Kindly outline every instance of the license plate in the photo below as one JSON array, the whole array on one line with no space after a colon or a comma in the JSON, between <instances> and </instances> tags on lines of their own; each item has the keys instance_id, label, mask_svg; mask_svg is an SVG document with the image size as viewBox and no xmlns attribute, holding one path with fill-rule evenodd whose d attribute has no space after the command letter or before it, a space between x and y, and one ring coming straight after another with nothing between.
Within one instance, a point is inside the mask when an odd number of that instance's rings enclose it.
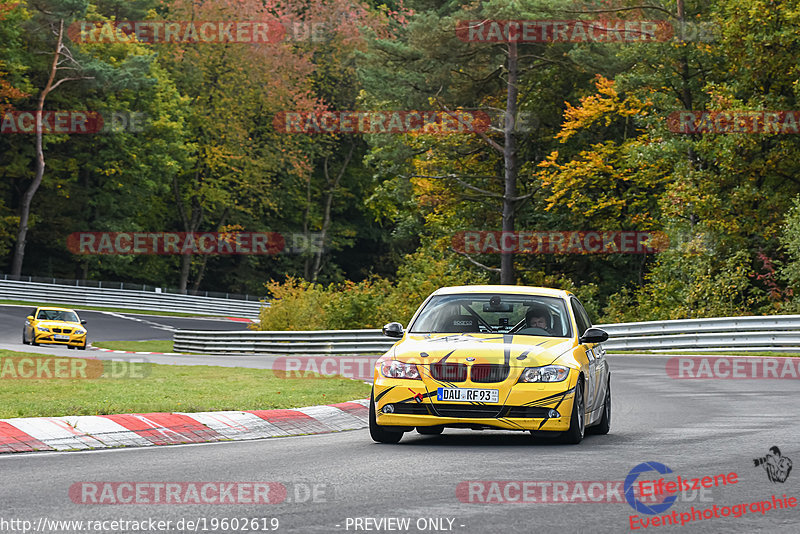
<instances>
[{"instance_id":1,"label":"license plate","mask_svg":"<svg viewBox=\"0 0 800 534\"><path fill-rule=\"evenodd\" d=\"M65 335L60 335L56 334L55 336L54 334L54 339L58 341L69 341L70 337L71 336Z\"/></svg>"},{"instance_id":2,"label":"license plate","mask_svg":"<svg viewBox=\"0 0 800 534\"><path fill-rule=\"evenodd\" d=\"M499 390L495 389L456 388L437 388L437 401L456 402L476 402L499 403Z\"/></svg>"}]
</instances>

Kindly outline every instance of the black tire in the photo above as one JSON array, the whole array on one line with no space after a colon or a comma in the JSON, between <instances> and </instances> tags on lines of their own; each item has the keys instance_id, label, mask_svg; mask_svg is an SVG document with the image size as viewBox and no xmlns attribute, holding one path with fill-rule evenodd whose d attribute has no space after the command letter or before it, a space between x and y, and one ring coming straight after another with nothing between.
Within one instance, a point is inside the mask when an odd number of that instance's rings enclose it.
<instances>
[{"instance_id":1,"label":"black tire","mask_svg":"<svg viewBox=\"0 0 800 534\"><path fill-rule=\"evenodd\" d=\"M35 334L33 334L33 336L30 341L30 345L34 346L38 346L40 345L36 342L35 341Z\"/></svg>"},{"instance_id":2,"label":"black tire","mask_svg":"<svg viewBox=\"0 0 800 534\"><path fill-rule=\"evenodd\" d=\"M439 435L443 433L444 427L440 426L435 426L433 427L417 427L416 429L419 434L424 435Z\"/></svg>"},{"instance_id":3,"label":"black tire","mask_svg":"<svg viewBox=\"0 0 800 534\"><path fill-rule=\"evenodd\" d=\"M381 443L386 443L395 444L399 442L403 436L403 432L390 431L377 424L376 419L374 396L374 390L370 397L369 418L369 429L371 438L376 442Z\"/></svg>"},{"instance_id":4,"label":"black tire","mask_svg":"<svg viewBox=\"0 0 800 534\"><path fill-rule=\"evenodd\" d=\"M588 428L587 433L598 435L604 435L609 434L611 422L611 408L612 404L611 399L610 376L608 382L606 398L605 398L602 417L598 425Z\"/></svg>"},{"instance_id":5,"label":"black tire","mask_svg":"<svg viewBox=\"0 0 800 534\"><path fill-rule=\"evenodd\" d=\"M70 349L71 350L75 348L76 347L70 346L72 345L67 345L68 349Z\"/></svg>"},{"instance_id":6,"label":"black tire","mask_svg":"<svg viewBox=\"0 0 800 534\"><path fill-rule=\"evenodd\" d=\"M80 350L86 350L87 346L87 345L86 341L82 346L78 346L77 349Z\"/></svg>"},{"instance_id":7,"label":"black tire","mask_svg":"<svg viewBox=\"0 0 800 534\"><path fill-rule=\"evenodd\" d=\"M25 335L25 331L23 328L22 339L22 343L24 344L28 344L28 342Z\"/></svg>"},{"instance_id":8,"label":"black tire","mask_svg":"<svg viewBox=\"0 0 800 534\"><path fill-rule=\"evenodd\" d=\"M561 435L561 442L567 444L578 444L582 441L585 431L585 404L583 394L583 380L579 379L576 385L571 416L571 421L569 429Z\"/></svg>"}]
</instances>

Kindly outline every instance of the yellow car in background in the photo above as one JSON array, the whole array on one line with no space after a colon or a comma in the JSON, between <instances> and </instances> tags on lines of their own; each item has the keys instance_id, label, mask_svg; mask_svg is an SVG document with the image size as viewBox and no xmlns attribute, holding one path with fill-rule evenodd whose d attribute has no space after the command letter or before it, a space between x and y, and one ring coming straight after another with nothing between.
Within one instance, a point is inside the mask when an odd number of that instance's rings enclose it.
<instances>
[{"instance_id":1,"label":"yellow car in background","mask_svg":"<svg viewBox=\"0 0 800 534\"><path fill-rule=\"evenodd\" d=\"M41 344L57 344L66 345L71 349L77 348L85 351L87 342L87 331L85 327L86 321L80 319L75 311L71 309L52 307L38 307L31 312L26 319L22 337L23 344L30 344L34 346Z\"/></svg>"},{"instance_id":2,"label":"yellow car in background","mask_svg":"<svg viewBox=\"0 0 800 534\"><path fill-rule=\"evenodd\" d=\"M533 287L497 285L450 287L437 290L418 308L406 332L400 323L389 323L383 328L384 335L401 339L376 362L369 414L369 426L372 439L384 443L397 443L405 433L416 428L420 434L441 434L444 428L517 430L530 432L534 437L556 437L567 443L578 444L586 433L605 434L609 432L611 421L610 370L601 344L608 339L607 333L592 326L587 313L576 297L568 291Z\"/></svg>"}]
</instances>

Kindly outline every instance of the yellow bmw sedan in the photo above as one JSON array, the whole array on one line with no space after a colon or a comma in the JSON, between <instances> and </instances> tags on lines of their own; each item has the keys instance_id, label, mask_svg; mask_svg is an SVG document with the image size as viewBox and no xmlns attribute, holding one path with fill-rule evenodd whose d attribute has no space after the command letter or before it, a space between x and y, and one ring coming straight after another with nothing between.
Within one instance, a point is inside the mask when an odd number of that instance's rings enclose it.
<instances>
[{"instance_id":1,"label":"yellow bmw sedan","mask_svg":"<svg viewBox=\"0 0 800 534\"><path fill-rule=\"evenodd\" d=\"M611 421L610 371L601 343L608 339L607 333L592 326L587 313L576 297L568 291L534 287L485 285L441 288L428 297L413 316L407 330L399 323L389 323L382 329L385 336L399 338L398 342L376 362L369 414L369 426L372 440L383 443L398 443L405 432L415 429L421 434L440 434L444 428L493 429L528 431L535 437L554 437L565 443L578 444L586 433L608 434Z\"/></svg>"},{"instance_id":2,"label":"yellow bmw sedan","mask_svg":"<svg viewBox=\"0 0 800 534\"><path fill-rule=\"evenodd\" d=\"M85 351L87 342L87 331L85 327L86 321L80 320L76 312L71 309L52 307L37 307L27 317L23 329L22 340L24 344L30 344L35 346L39 344L60 344L67 345L69 349L77 348Z\"/></svg>"}]
</instances>

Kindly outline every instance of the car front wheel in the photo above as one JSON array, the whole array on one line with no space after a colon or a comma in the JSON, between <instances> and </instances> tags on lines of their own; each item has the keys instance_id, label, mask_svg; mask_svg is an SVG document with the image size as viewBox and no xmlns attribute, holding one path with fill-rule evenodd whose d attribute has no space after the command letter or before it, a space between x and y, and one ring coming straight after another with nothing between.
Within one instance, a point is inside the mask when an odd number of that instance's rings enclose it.
<instances>
[{"instance_id":1,"label":"car front wheel","mask_svg":"<svg viewBox=\"0 0 800 534\"><path fill-rule=\"evenodd\" d=\"M577 444L581 442L584 436L585 428L585 407L583 395L583 381L579 379L576 385L570 424L569 430L562 435L562 442L568 444Z\"/></svg>"},{"instance_id":2,"label":"car front wheel","mask_svg":"<svg viewBox=\"0 0 800 534\"><path fill-rule=\"evenodd\" d=\"M376 409L374 399L374 390L370 397L369 418L369 429L371 438L375 441L381 443L389 443L394 444L399 442L403 436L403 432L390 431L377 424L376 419Z\"/></svg>"},{"instance_id":3,"label":"car front wheel","mask_svg":"<svg viewBox=\"0 0 800 534\"><path fill-rule=\"evenodd\" d=\"M589 433L599 435L609 434L611 421L611 408L612 406L611 397L610 376L609 378L606 397L604 402L603 413L600 421L598 425L591 427L586 431Z\"/></svg>"}]
</instances>

